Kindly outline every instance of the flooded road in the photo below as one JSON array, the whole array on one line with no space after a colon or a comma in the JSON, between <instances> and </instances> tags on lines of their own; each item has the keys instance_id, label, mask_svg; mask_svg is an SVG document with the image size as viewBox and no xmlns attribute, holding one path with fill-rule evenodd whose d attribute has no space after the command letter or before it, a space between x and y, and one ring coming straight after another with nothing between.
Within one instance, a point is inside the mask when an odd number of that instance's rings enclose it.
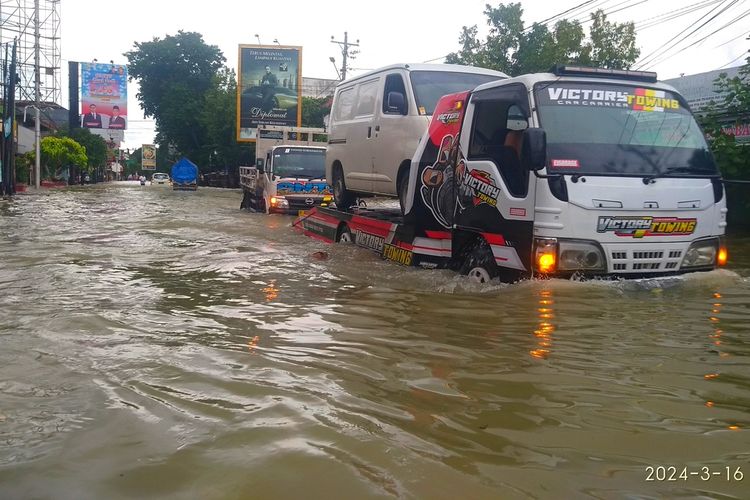
<instances>
[{"instance_id":1,"label":"flooded road","mask_svg":"<svg viewBox=\"0 0 750 500\"><path fill-rule=\"evenodd\" d=\"M450 272L401 268L362 249L316 242L293 231L290 217L257 215L239 210L240 191L205 188L187 194L157 187L113 184L21 195L0 205L0 499L241 498L749 498L750 485L750 237L730 238L730 269L681 278L627 282L538 281L511 285L478 285ZM318 249L330 253L327 261L314 258Z\"/></svg>"}]
</instances>

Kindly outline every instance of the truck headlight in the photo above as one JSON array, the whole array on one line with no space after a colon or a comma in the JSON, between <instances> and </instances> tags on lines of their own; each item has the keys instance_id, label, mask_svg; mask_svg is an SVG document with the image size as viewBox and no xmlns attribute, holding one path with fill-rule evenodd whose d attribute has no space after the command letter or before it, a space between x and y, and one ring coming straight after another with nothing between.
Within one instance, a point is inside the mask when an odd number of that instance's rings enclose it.
<instances>
[{"instance_id":1,"label":"truck headlight","mask_svg":"<svg viewBox=\"0 0 750 500\"><path fill-rule=\"evenodd\" d=\"M692 243L685 254L680 268L689 268L713 266L716 262L719 247L719 243L717 239L710 239L706 240L701 240Z\"/></svg>"},{"instance_id":2,"label":"truck headlight","mask_svg":"<svg viewBox=\"0 0 750 500\"><path fill-rule=\"evenodd\" d=\"M285 197L281 196L272 196L270 200L271 202L271 206L275 208L287 208L289 207L289 203L287 199Z\"/></svg>"},{"instance_id":3,"label":"truck headlight","mask_svg":"<svg viewBox=\"0 0 750 500\"><path fill-rule=\"evenodd\" d=\"M559 240L559 258L558 269L561 271L574 271L578 270L587 271L602 271L606 270L606 262L601 248L593 242L576 240Z\"/></svg>"}]
</instances>

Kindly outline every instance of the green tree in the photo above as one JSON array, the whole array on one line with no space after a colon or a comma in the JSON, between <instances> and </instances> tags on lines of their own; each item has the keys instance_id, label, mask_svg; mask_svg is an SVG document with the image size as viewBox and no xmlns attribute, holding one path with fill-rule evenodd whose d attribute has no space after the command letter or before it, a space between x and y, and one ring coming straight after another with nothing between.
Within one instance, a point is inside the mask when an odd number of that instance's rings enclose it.
<instances>
[{"instance_id":1,"label":"green tree","mask_svg":"<svg viewBox=\"0 0 750 500\"><path fill-rule=\"evenodd\" d=\"M479 40L477 26L463 27L459 39L460 49L446 57L446 63L465 64L499 70L511 75L546 71L555 64L575 63L617 69L630 68L641 52L636 46L635 30L633 22L620 24L607 21L606 16L601 9L590 15L593 21L587 41L582 26L578 21L560 20L552 28L536 23L526 29L522 20L523 10L519 2L493 7L487 4L484 12L490 30L484 42Z\"/></svg>"},{"instance_id":2,"label":"green tree","mask_svg":"<svg viewBox=\"0 0 750 500\"><path fill-rule=\"evenodd\" d=\"M750 57L746 57L746 64L742 66L735 77L731 78L724 72L714 81L714 91L725 95L719 102L712 101L700 118L701 124L709 137L711 149L723 176L730 180L750 180L750 144L737 142L735 135L726 132L728 128L739 126L750 121ZM747 185L737 185L727 184L726 189L730 212L733 221L741 220L745 224L750 223L750 199L747 195Z\"/></svg>"},{"instance_id":3,"label":"green tree","mask_svg":"<svg viewBox=\"0 0 750 500\"><path fill-rule=\"evenodd\" d=\"M139 82L140 90L137 96L146 117L154 117L156 123L157 143L161 146L174 145L179 153L189 157L198 164L208 163L210 150L205 147L209 143L208 132L202 119L206 96L225 60L218 46L206 44L199 33L179 31L176 35L167 35L164 39L155 38L151 41L134 43L134 49L123 54L128 58L129 77Z\"/></svg>"},{"instance_id":4,"label":"green tree","mask_svg":"<svg viewBox=\"0 0 750 500\"><path fill-rule=\"evenodd\" d=\"M330 97L315 98L307 97L302 97L302 118L301 122L303 127L315 127L324 128L324 117L330 113L332 101Z\"/></svg>"},{"instance_id":5,"label":"green tree","mask_svg":"<svg viewBox=\"0 0 750 500\"><path fill-rule=\"evenodd\" d=\"M40 144L41 158L40 162L44 165L44 172L41 178L58 178L62 176L62 170L67 167L75 167L81 169L87 169L88 159L84 147L74 140L68 137L58 137L50 136L42 139Z\"/></svg>"},{"instance_id":6,"label":"green tree","mask_svg":"<svg viewBox=\"0 0 750 500\"><path fill-rule=\"evenodd\" d=\"M106 165L107 157L107 144L103 138L93 133L87 128L75 128L66 135L80 144L85 148L85 152L88 159L87 166L87 170L90 172L98 168Z\"/></svg>"},{"instance_id":7,"label":"green tree","mask_svg":"<svg viewBox=\"0 0 750 500\"><path fill-rule=\"evenodd\" d=\"M210 160L209 164L200 166L202 171L224 169L228 167L236 167L241 163L243 156L251 158L250 151L255 146L241 145L236 141L237 86L237 79L234 71L223 67L212 80L212 86L206 91L204 107L201 114L201 122L206 131L206 142L205 146Z\"/></svg>"}]
</instances>

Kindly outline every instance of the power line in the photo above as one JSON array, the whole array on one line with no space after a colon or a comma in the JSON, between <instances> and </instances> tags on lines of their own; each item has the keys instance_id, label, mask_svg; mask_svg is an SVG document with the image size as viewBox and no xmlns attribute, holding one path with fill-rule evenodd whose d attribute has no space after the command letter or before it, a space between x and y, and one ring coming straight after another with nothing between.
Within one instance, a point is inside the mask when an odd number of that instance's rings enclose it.
<instances>
[{"instance_id":1,"label":"power line","mask_svg":"<svg viewBox=\"0 0 750 500\"><path fill-rule=\"evenodd\" d=\"M552 20L560 17L566 13L574 11L584 6L593 2L601 2L600 6L612 0L588 0L576 6L556 14L544 20L537 22L532 23L531 25L525 28L521 31L524 32L530 29L535 25L546 25L550 24ZM439 60L444 59L451 54L446 54L446 55L430 59L423 61L423 63L427 63L434 62ZM485 42L479 42L478 47L476 48L480 48L488 44ZM630 1L632 0L625 0Z\"/></svg>"},{"instance_id":2,"label":"power line","mask_svg":"<svg viewBox=\"0 0 750 500\"><path fill-rule=\"evenodd\" d=\"M657 57L651 61L650 66L662 62L669 57L673 57L698 44L704 41L711 36L737 21L747 16L750 12L750 10L742 14L733 21L730 22L706 36L678 50L677 52L670 54L666 52ZM726 7L689 35L683 38L680 42L684 41L700 29L738 2L736 0Z\"/></svg>"},{"instance_id":3,"label":"power line","mask_svg":"<svg viewBox=\"0 0 750 500\"><path fill-rule=\"evenodd\" d=\"M607 10L603 9L597 9L602 10L605 16L631 8L643 3L649 0L625 0L610 7ZM570 20L572 21L576 21L581 24L585 24L592 21L592 17L591 16L593 12L589 12L584 15L580 15ZM626 5L618 9L616 8L628 3L632 3L630 5Z\"/></svg>"},{"instance_id":4,"label":"power line","mask_svg":"<svg viewBox=\"0 0 750 500\"><path fill-rule=\"evenodd\" d=\"M750 50L746 50L746 51L742 53L737 57L729 62L719 67L718 69L722 69L733 64L734 63L744 57L749 53L750 53Z\"/></svg>"},{"instance_id":5,"label":"power line","mask_svg":"<svg viewBox=\"0 0 750 500\"><path fill-rule=\"evenodd\" d=\"M727 23L721 27L685 48L684 50L702 42L711 36L724 29L739 21L750 14L750 10L747 10L738 17L731 21Z\"/></svg>"},{"instance_id":6,"label":"power line","mask_svg":"<svg viewBox=\"0 0 750 500\"><path fill-rule=\"evenodd\" d=\"M693 4L666 12L653 17L648 18L635 22L635 26L638 31L647 29L656 26L661 26L664 22L673 20L689 14L706 8L714 4L721 2L725 0L704 0L704 1Z\"/></svg>"},{"instance_id":7,"label":"power line","mask_svg":"<svg viewBox=\"0 0 750 500\"><path fill-rule=\"evenodd\" d=\"M744 32L739 35L713 48L715 49L721 47L730 43L746 36L746 35L750 35L750 32Z\"/></svg>"},{"instance_id":8,"label":"power line","mask_svg":"<svg viewBox=\"0 0 750 500\"><path fill-rule=\"evenodd\" d=\"M647 62L651 62L660 56L666 53L677 45L681 43L687 38L702 28L709 23L728 8L735 4L738 0L731 0L730 4L726 6L692 31L668 47L665 46L672 43L692 27L696 23L692 23L669 40L640 60L637 69L642 69L651 67L646 65ZM724 4L724 0L710 11L697 20L698 23L710 15Z\"/></svg>"},{"instance_id":9,"label":"power line","mask_svg":"<svg viewBox=\"0 0 750 500\"><path fill-rule=\"evenodd\" d=\"M561 12L541 21L533 23L528 27L521 31L527 31L532 28L536 25L546 25L556 19L566 14L570 13L579 9L589 4L594 3L602 0L587 0L571 8Z\"/></svg>"}]
</instances>

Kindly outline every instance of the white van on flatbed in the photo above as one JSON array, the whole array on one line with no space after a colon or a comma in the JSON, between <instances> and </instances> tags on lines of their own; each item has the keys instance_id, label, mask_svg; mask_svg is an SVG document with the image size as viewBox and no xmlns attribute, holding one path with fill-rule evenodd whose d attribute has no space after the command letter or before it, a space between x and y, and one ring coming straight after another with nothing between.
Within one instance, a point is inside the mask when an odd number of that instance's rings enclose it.
<instances>
[{"instance_id":1,"label":"white van on flatbed","mask_svg":"<svg viewBox=\"0 0 750 500\"><path fill-rule=\"evenodd\" d=\"M410 163L419 142L428 126L438 99L444 95L474 88L483 83L507 78L506 74L492 70L451 64L396 64L373 71L342 82L336 88L330 116L328 149L326 157L326 177L333 190L337 206L345 209L354 204L356 197L378 195L399 196L403 206Z\"/></svg>"}]
</instances>

